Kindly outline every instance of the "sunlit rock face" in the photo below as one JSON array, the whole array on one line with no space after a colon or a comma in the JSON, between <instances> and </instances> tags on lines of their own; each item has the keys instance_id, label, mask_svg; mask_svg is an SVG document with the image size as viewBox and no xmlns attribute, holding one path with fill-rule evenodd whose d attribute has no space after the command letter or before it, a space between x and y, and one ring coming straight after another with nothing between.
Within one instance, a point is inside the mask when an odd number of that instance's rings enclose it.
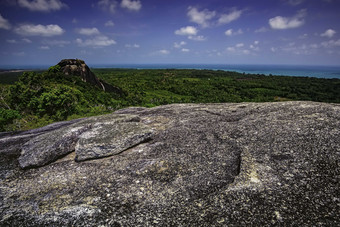
<instances>
[{"instance_id":1,"label":"sunlit rock face","mask_svg":"<svg viewBox=\"0 0 340 227\"><path fill-rule=\"evenodd\" d=\"M0 226L40 226L45 225L72 226L262 226L279 225L296 226L305 225L340 226L339 211L340 139L340 105L309 102L282 102L276 103L202 104L177 104L148 108L126 108L111 114L58 123L38 129L14 134L0 133Z\"/></svg>"}]
</instances>

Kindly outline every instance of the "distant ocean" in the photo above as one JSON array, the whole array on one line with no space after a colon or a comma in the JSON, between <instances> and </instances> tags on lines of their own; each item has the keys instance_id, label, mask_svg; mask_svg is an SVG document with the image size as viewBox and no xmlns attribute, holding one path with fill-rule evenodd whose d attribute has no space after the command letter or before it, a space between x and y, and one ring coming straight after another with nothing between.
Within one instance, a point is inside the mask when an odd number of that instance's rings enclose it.
<instances>
[{"instance_id":1,"label":"distant ocean","mask_svg":"<svg viewBox=\"0 0 340 227\"><path fill-rule=\"evenodd\" d=\"M297 76L304 77L331 78L335 78L340 79L340 66L308 66L286 65L235 65L213 64L92 64L94 65L89 64L89 67L94 68L121 68L144 69L201 69L231 71L242 73L272 75ZM7 66L1 67L0 68L5 69L46 69L50 66L12 66Z\"/></svg>"}]
</instances>

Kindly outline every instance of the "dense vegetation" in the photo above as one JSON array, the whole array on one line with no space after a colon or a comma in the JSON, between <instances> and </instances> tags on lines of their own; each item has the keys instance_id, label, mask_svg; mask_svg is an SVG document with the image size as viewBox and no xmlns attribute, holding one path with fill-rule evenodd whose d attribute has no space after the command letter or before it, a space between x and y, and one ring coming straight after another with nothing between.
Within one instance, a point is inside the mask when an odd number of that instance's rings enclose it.
<instances>
[{"instance_id":1,"label":"dense vegetation","mask_svg":"<svg viewBox=\"0 0 340 227\"><path fill-rule=\"evenodd\" d=\"M45 125L52 122L111 112L122 107L133 106L143 106L150 107L172 103L200 103L223 102L261 102L295 100L304 100L340 103L340 79L327 79L256 75L244 74L232 72L205 70L179 70L163 69L155 70L119 69L94 69L93 72L101 79L123 90L125 95L106 93L95 87L84 82L80 78L73 76L64 76L55 68L51 67L49 71L41 73L31 72L24 73L12 84L14 77L2 77L0 87L0 131L26 129Z\"/></svg>"}]
</instances>

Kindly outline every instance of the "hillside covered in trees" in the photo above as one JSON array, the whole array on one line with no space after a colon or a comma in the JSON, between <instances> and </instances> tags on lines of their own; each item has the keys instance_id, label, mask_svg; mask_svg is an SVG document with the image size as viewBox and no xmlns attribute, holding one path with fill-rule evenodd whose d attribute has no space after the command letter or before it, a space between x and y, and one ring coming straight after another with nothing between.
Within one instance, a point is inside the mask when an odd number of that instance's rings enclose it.
<instances>
[{"instance_id":1,"label":"hillside covered in trees","mask_svg":"<svg viewBox=\"0 0 340 227\"><path fill-rule=\"evenodd\" d=\"M0 131L23 130L42 126L57 121L67 120L112 112L123 107L134 106L150 107L173 103L212 103L235 102L266 102L295 100L340 103L340 79L323 79L302 77L272 76L245 74L225 71L176 69L92 69L98 78L122 90L121 94L106 92L90 84L83 82L78 76L64 75L58 67L51 67L47 72L25 72L20 75L16 74L0 74Z\"/></svg>"}]
</instances>

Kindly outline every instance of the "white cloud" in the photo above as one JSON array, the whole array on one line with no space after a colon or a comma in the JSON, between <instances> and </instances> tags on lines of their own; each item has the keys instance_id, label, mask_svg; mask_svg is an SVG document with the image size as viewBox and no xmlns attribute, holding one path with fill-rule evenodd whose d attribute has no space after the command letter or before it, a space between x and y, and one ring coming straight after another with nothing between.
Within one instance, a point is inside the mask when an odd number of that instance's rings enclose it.
<instances>
[{"instance_id":1,"label":"white cloud","mask_svg":"<svg viewBox=\"0 0 340 227\"><path fill-rule=\"evenodd\" d=\"M184 52L190 52L190 50L186 48L182 48L181 51Z\"/></svg>"},{"instance_id":2,"label":"white cloud","mask_svg":"<svg viewBox=\"0 0 340 227\"><path fill-rule=\"evenodd\" d=\"M261 28L255 30L255 33L261 33L269 31L267 30L269 29L265 27L261 27Z\"/></svg>"},{"instance_id":3,"label":"white cloud","mask_svg":"<svg viewBox=\"0 0 340 227\"><path fill-rule=\"evenodd\" d=\"M128 48L140 48L140 45L138 44L126 44L125 47Z\"/></svg>"},{"instance_id":4,"label":"white cloud","mask_svg":"<svg viewBox=\"0 0 340 227\"><path fill-rule=\"evenodd\" d=\"M24 24L26 25L21 25L15 28L14 31L16 33L20 35L27 36L42 36L49 37L54 36L61 35L65 32L60 26L51 24L52 25L46 25L46 26L38 24L39 25L28 24Z\"/></svg>"},{"instance_id":5,"label":"white cloud","mask_svg":"<svg viewBox=\"0 0 340 227\"><path fill-rule=\"evenodd\" d=\"M233 9L229 14L222 14L218 21L219 24L227 24L233 21L238 19L241 15L242 14L242 10Z\"/></svg>"},{"instance_id":6,"label":"white cloud","mask_svg":"<svg viewBox=\"0 0 340 227\"><path fill-rule=\"evenodd\" d=\"M22 41L26 43L32 43L32 41L31 40L27 38L23 38Z\"/></svg>"},{"instance_id":7,"label":"white cloud","mask_svg":"<svg viewBox=\"0 0 340 227\"><path fill-rule=\"evenodd\" d=\"M11 40L6 40L7 43L14 44L18 42L14 39L9 39Z\"/></svg>"},{"instance_id":8,"label":"white cloud","mask_svg":"<svg viewBox=\"0 0 340 227\"><path fill-rule=\"evenodd\" d=\"M175 34L178 35L182 35L186 36L195 35L199 32L198 31L195 27L191 26L186 26L188 27L183 27L178 30L175 31Z\"/></svg>"},{"instance_id":9,"label":"white cloud","mask_svg":"<svg viewBox=\"0 0 340 227\"><path fill-rule=\"evenodd\" d=\"M297 37L300 39L304 39L308 38L308 34L306 33Z\"/></svg>"},{"instance_id":10,"label":"white cloud","mask_svg":"<svg viewBox=\"0 0 340 227\"><path fill-rule=\"evenodd\" d=\"M305 1L303 0L288 0L287 3L293 6L296 6L303 3Z\"/></svg>"},{"instance_id":11,"label":"white cloud","mask_svg":"<svg viewBox=\"0 0 340 227\"><path fill-rule=\"evenodd\" d=\"M26 53L24 52L15 52L13 53L12 54L12 55L20 57L26 56Z\"/></svg>"},{"instance_id":12,"label":"white cloud","mask_svg":"<svg viewBox=\"0 0 340 227\"><path fill-rule=\"evenodd\" d=\"M322 42L321 45L324 47L329 48L336 47L340 47L340 39L336 40L330 40L326 42Z\"/></svg>"},{"instance_id":13,"label":"white cloud","mask_svg":"<svg viewBox=\"0 0 340 227\"><path fill-rule=\"evenodd\" d=\"M70 41L62 40L44 40L42 43L46 45L52 46L56 46L63 47L66 45L72 44L71 43Z\"/></svg>"},{"instance_id":14,"label":"white cloud","mask_svg":"<svg viewBox=\"0 0 340 227\"><path fill-rule=\"evenodd\" d=\"M67 5L63 3L59 0L18 0L18 5L21 7L26 8L32 11L39 11L44 12L55 11L59 10L63 8L67 8Z\"/></svg>"},{"instance_id":15,"label":"white cloud","mask_svg":"<svg viewBox=\"0 0 340 227\"><path fill-rule=\"evenodd\" d=\"M336 31L332 29L329 29L327 30L319 36L324 37L332 38L336 33Z\"/></svg>"},{"instance_id":16,"label":"white cloud","mask_svg":"<svg viewBox=\"0 0 340 227\"><path fill-rule=\"evenodd\" d=\"M99 8L105 11L107 10L111 13L115 13L115 11L117 3L115 0L100 0L97 4Z\"/></svg>"},{"instance_id":17,"label":"white cloud","mask_svg":"<svg viewBox=\"0 0 340 227\"><path fill-rule=\"evenodd\" d=\"M78 29L78 31L77 32L82 35L86 35L90 36L92 35L96 35L100 34L99 30L97 28L93 27L94 28L82 28Z\"/></svg>"},{"instance_id":18,"label":"white cloud","mask_svg":"<svg viewBox=\"0 0 340 227\"><path fill-rule=\"evenodd\" d=\"M250 51L246 49L241 51L243 52L242 53L246 55L250 54Z\"/></svg>"},{"instance_id":19,"label":"white cloud","mask_svg":"<svg viewBox=\"0 0 340 227\"><path fill-rule=\"evenodd\" d=\"M171 52L165 49L161 49L163 50L159 50L158 53L163 55L167 55Z\"/></svg>"},{"instance_id":20,"label":"white cloud","mask_svg":"<svg viewBox=\"0 0 340 227\"><path fill-rule=\"evenodd\" d=\"M244 43L239 43L234 46L238 48L244 47Z\"/></svg>"},{"instance_id":21,"label":"white cloud","mask_svg":"<svg viewBox=\"0 0 340 227\"><path fill-rule=\"evenodd\" d=\"M316 49L318 48L318 45L315 46L315 44L308 44L310 45L305 44L297 45L293 42L285 46L280 48L280 50L281 50L288 53L298 55L308 55L315 54L317 53ZM277 50L276 48L275 51Z\"/></svg>"},{"instance_id":22,"label":"white cloud","mask_svg":"<svg viewBox=\"0 0 340 227\"><path fill-rule=\"evenodd\" d=\"M247 47L246 49L246 44L242 43L238 43L233 46L227 47L226 50L227 52L238 55L250 55L248 54L256 55L256 52L259 51L259 46L258 48L259 41L254 41L253 44L250 44L248 49Z\"/></svg>"},{"instance_id":23,"label":"white cloud","mask_svg":"<svg viewBox=\"0 0 340 227\"><path fill-rule=\"evenodd\" d=\"M11 26L7 19L3 18L1 14L0 15L0 28L3 29L8 30L12 27Z\"/></svg>"},{"instance_id":24,"label":"white cloud","mask_svg":"<svg viewBox=\"0 0 340 227\"><path fill-rule=\"evenodd\" d=\"M227 47L226 51L227 50L229 52L235 52L236 51L235 47Z\"/></svg>"},{"instance_id":25,"label":"white cloud","mask_svg":"<svg viewBox=\"0 0 340 227\"><path fill-rule=\"evenodd\" d=\"M21 43L19 42L24 43L32 43L32 41L30 39L24 38L22 39L20 40L22 41L18 41L14 39L6 40L6 42L13 44L17 43Z\"/></svg>"},{"instance_id":26,"label":"white cloud","mask_svg":"<svg viewBox=\"0 0 340 227\"><path fill-rule=\"evenodd\" d=\"M138 0L122 0L121 5L122 8L127 8L128 10L135 11L139 11L141 9L142 5L140 1Z\"/></svg>"},{"instance_id":27,"label":"white cloud","mask_svg":"<svg viewBox=\"0 0 340 227\"><path fill-rule=\"evenodd\" d=\"M301 26L305 23L304 18L306 15L306 10L304 9L302 10L301 10L293 17L287 17L277 16L273 18L269 19L269 25L270 25L272 29L285 29L296 28Z\"/></svg>"},{"instance_id":28,"label":"white cloud","mask_svg":"<svg viewBox=\"0 0 340 227\"><path fill-rule=\"evenodd\" d=\"M198 36L188 36L188 39L196 41L205 41L207 38L201 35L196 35Z\"/></svg>"},{"instance_id":29,"label":"white cloud","mask_svg":"<svg viewBox=\"0 0 340 227\"><path fill-rule=\"evenodd\" d=\"M49 50L51 48L48 46L40 46L39 49L44 50Z\"/></svg>"},{"instance_id":30,"label":"white cloud","mask_svg":"<svg viewBox=\"0 0 340 227\"><path fill-rule=\"evenodd\" d=\"M107 38L109 37L103 36L98 36L91 39L83 40L79 38L77 40L76 38L76 43L80 46L84 46L99 47L103 47L113 45L117 42L112 39Z\"/></svg>"},{"instance_id":31,"label":"white cloud","mask_svg":"<svg viewBox=\"0 0 340 227\"><path fill-rule=\"evenodd\" d=\"M229 30L225 31L225 35L227 36L231 36L243 34L243 33L242 29L240 29L236 31L235 31L232 29L227 29Z\"/></svg>"},{"instance_id":32,"label":"white cloud","mask_svg":"<svg viewBox=\"0 0 340 227\"><path fill-rule=\"evenodd\" d=\"M104 24L106 27L110 27L114 26L114 22L113 22L110 20L108 21Z\"/></svg>"},{"instance_id":33,"label":"white cloud","mask_svg":"<svg viewBox=\"0 0 340 227\"><path fill-rule=\"evenodd\" d=\"M188 9L188 13L187 14L190 19L190 21L198 24L202 26L203 27L207 27L209 26L209 22L214 16L215 18L216 12L214 11L210 11L206 9L205 9L202 11L198 11L198 9L190 6Z\"/></svg>"},{"instance_id":34,"label":"white cloud","mask_svg":"<svg viewBox=\"0 0 340 227\"><path fill-rule=\"evenodd\" d=\"M181 41L180 43L175 42L174 44L174 48L181 48L182 46L186 45L186 42L185 41Z\"/></svg>"}]
</instances>

